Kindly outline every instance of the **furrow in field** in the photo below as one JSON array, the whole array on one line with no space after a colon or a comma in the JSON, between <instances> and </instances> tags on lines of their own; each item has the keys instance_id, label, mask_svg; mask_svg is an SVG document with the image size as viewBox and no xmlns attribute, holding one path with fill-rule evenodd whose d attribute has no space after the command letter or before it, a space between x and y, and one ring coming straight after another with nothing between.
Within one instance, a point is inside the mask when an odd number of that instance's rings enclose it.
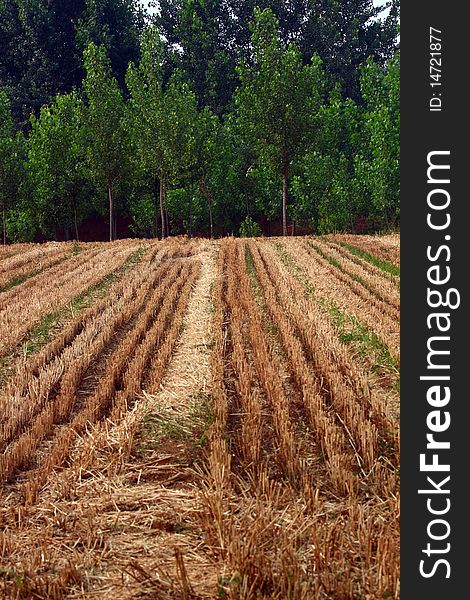
<instances>
[{"instance_id":1,"label":"furrow in field","mask_svg":"<svg viewBox=\"0 0 470 600\"><path fill-rule=\"evenodd\" d=\"M76 333L69 342L63 351L56 341L64 341L63 337L55 341L38 357L30 361L7 386L0 397L5 422L1 422L0 437L4 445L10 442L26 424L41 411L47 401L52 411L51 396L60 387L59 396L55 401L65 411L71 403L78 383L86 370L98 359L117 334L145 305L156 286L170 278L172 274L167 274L168 266L162 265L152 276L149 267L137 278L120 287L113 302L105 301L100 303L85 315L85 322L79 321L80 331L74 331L76 327L70 327L72 333ZM50 356L50 362L45 363L44 358L50 354L52 349L59 353Z\"/></svg>"},{"instance_id":2,"label":"furrow in field","mask_svg":"<svg viewBox=\"0 0 470 600\"><path fill-rule=\"evenodd\" d=\"M400 280L399 273L396 273L396 269L392 268L392 264L373 260L373 257L365 252L362 252L354 247L341 242L326 238L321 240L329 247L337 252L347 260L356 264L369 274L378 280L376 281L384 280L386 285L390 286L391 293L396 294L396 289L400 288Z\"/></svg>"},{"instance_id":3,"label":"furrow in field","mask_svg":"<svg viewBox=\"0 0 470 600\"><path fill-rule=\"evenodd\" d=\"M289 479L294 487L299 485L303 487L308 470L298 444L295 428L291 417L290 402L285 391L275 356L267 341L263 325L261 309L253 297L253 292L246 269L244 249L243 245L234 241L229 246L228 266L230 275L237 277L237 285L239 289L239 302L246 313L248 321L247 334L253 356L253 360L259 380L263 388L272 410L273 424L279 447L277 459L280 468Z\"/></svg>"},{"instance_id":4,"label":"furrow in field","mask_svg":"<svg viewBox=\"0 0 470 600\"><path fill-rule=\"evenodd\" d=\"M289 321L294 336L299 342L299 357L305 356L308 363L314 366L317 377L323 380L322 392L325 392L329 403L334 409L356 451L356 456L361 455L360 467L368 471L374 469L375 476L379 470L378 482L384 477L384 485L380 484L384 492L393 478L384 473L383 464L379 463L383 452L395 459L399 446L398 427L388 413L381 397L370 391L365 373L358 368L338 339L327 315L314 303L308 302L303 293L302 287L276 259L276 255L272 249L251 243L250 248L265 289L272 298L271 308L277 313L276 322L281 326L283 320Z\"/></svg>"},{"instance_id":5,"label":"furrow in field","mask_svg":"<svg viewBox=\"0 0 470 600\"><path fill-rule=\"evenodd\" d=\"M264 472L273 478L279 478L286 470L278 451L279 443L274 413L275 409L265 390L256 364L250 331L253 326L251 322L253 317L240 301L240 292L238 278L241 269L246 269L244 262L237 263L235 254L231 253L227 261L227 285L224 299L227 307L227 337L226 386L231 408L228 427L232 441L230 449L237 460L233 467L240 474L252 473L255 478Z\"/></svg>"},{"instance_id":6,"label":"furrow in field","mask_svg":"<svg viewBox=\"0 0 470 600\"><path fill-rule=\"evenodd\" d=\"M36 244L28 243L16 243L18 244L0 245L0 261L3 261L12 257L16 255L25 253L32 249L36 248L37 246Z\"/></svg>"},{"instance_id":7,"label":"furrow in field","mask_svg":"<svg viewBox=\"0 0 470 600\"><path fill-rule=\"evenodd\" d=\"M399 235L379 236L343 234L336 234L330 237L336 241L344 243L364 251L381 260L392 263L398 270L400 266L400 254Z\"/></svg>"},{"instance_id":8,"label":"furrow in field","mask_svg":"<svg viewBox=\"0 0 470 600\"><path fill-rule=\"evenodd\" d=\"M316 252L309 253L300 240L287 240L277 244L278 251L282 257L295 267L298 266L311 284L315 294L337 307L343 312L351 314L360 321L365 323L369 329L375 333L380 341L389 349L390 353L399 366L399 319L384 313L371 297L361 286L355 287L353 282L347 280L340 271L324 260Z\"/></svg>"},{"instance_id":9,"label":"furrow in field","mask_svg":"<svg viewBox=\"0 0 470 600\"><path fill-rule=\"evenodd\" d=\"M0 349L0 355L4 355L15 345L21 342L25 336L44 315L58 311L76 296L84 293L122 265L128 257L140 244L126 246L121 250L111 248L100 251L87 252L72 258L67 263L67 269L63 270L63 265L59 265L39 275L28 280L23 284L13 289L12 294L8 292L0 297L0 331L2 342ZM34 280L34 285L27 285Z\"/></svg>"},{"instance_id":10,"label":"furrow in field","mask_svg":"<svg viewBox=\"0 0 470 600\"><path fill-rule=\"evenodd\" d=\"M341 253L331 244L325 243L321 238L317 238L314 242L308 242L308 246L312 248L331 264L342 272L345 277L357 285L361 286L370 297L382 304L382 310L389 313L397 318L399 317L400 303L400 297L399 290L391 281L386 279L381 276L373 275L368 272L363 268L363 264L358 264Z\"/></svg>"},{"instance_id":11,"label":"furrow in field","mask_svg":"<svg viewBox=\"0 0 470 600\"><path fill-rule=\"evenodd\" d=\"M44 270L51 267L71 254L73 250L73 245L69 243L63 244L49 244L39 247L34 247L28 252L17 254L7 260L3 260L0 264L0 292L9 287L20 284L24 280L31 276L35 275Z\"/></svg>"},{"instance_id":12,"label":"furrow in field","mask_svg":"<svg viewBox=\"0 0 470 600\"><path fill-rule=\"evenodd\" d=\"M148 330L152 331L152 323L155 318L163 336L176 313L172 310L179 305L181 298L186 299L194 279L194 275L192 265L187 264L178 267L173 281L166 289L165 297L151 298L148 306L131 325L118 334L118 340L113 340L113 352L106 357L104 365L97 364L90 378L95 387L91 390L87 389L86 398L80 398L80 388L75 395L78 399L78 406L74 408L67 425L58 428L51 443L39 460L39 467L29 474L26 482L23 486L23 494L27 502L35 502L39 490L45 483L53 470L65 464L78 437L83 435L87 429L110 415L122 417L123 412L133 405L135 398L135 389L126 387L126 368L128 364L131 368L135 363L135 354L141 342L146 338ZM85 384L88 389L90 381Z\"/></svg>"},{"instance_id":13,"label":"furrow in field","mask_svg":"<svg viewBox=\"0 0 470 600\"><path fill-rule=\"evenodd\" d=\"M55 425L67 419L68 415L80 401L79 387L82 380L90 377L87 371L96 367L95 362L106 363L106 349L117 344L119 338L124 336L138 317L138 312L146 307L146 301L161 301L162 287L157 287L163 274L163 284L171 282L179 268L175 264L166 277L167 266L163 267L148 284L134 288L132 295L124 296L116 307L111 306L94 320L75 338L70 346L45 369L41 369L36 379L32 376L24 397L18 397L8 406L8 394L4 400L10 416L9 420L2 425L2 439L5 445L14 440L2 455L3 477L9 477L13 471L27 461L42 439L48 436ZM14 435L26 428L16 440Z\"/></svg>"}]
</instances>

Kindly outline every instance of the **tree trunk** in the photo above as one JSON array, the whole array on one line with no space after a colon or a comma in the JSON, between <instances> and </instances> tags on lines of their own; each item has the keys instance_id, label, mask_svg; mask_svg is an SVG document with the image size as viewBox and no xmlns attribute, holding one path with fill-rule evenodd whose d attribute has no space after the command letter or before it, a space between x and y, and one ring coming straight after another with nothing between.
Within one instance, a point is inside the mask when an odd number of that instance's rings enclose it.
<instances>
[{"instance_id":1,"label":"tree trunk","mask_svg":"<svg viewBox=\"0 0 470 600\"><path fill-rule=\"evenodd\" d=\"M4 201L2 204L2 213L3 233L3 244L5 247L6 243L6 209Z\"/></svg>"},{"instance_id":2,"label":"tree trunk","mask_svg":"<svg viewBox=\"0 0 470 600\"><path fill-rule=\"evenodd\" d=\"M189 207L189 213L188 217L189 219L188 232L190 239L192 236L192 222L193 202L193 194L194 188L193 184L191 184L190 189L189 204L188 209Z\"/></svg>"},{"instance_id":3,"label":"tree trunk","mask_svg":"<svg viewBox=\"0 0 470 600\"><path fill-rule=\"evenodd\" d=\"M155 178L154 183L154 192L153 196L154 198L154 218L155 234L155 238L158 238L158 206L159 182L158 178Z\"/></svg>"},{"instance_id":4,"label":"tree trunk","mask_svg":"<svg viewBox=\"0 0 470 600\"><path fill-rule=\"evenodd\" d=\"M170 234L167 205L167 199L166 186L164 186L163 189L164 207L165 221L166 235L169 236Z\"/></svg>"},{"instance_id":5,"label":"tree trunk","mask_svg":"<svg viewBox=\"0 0 470 600\"><path fill-rule=\"evenodd\" d=\"M213 229L212 206L212 193L210 188L207 184L206 179L205 172L203 169L202 174L202 185L205 189L208 203L209 214L210 226L210 236L212 240L213 238Z\"/></svg>"},{"instance_id":6,"label":"tree trunk","mask_svg":"<svg viewBox=\"0 0 470 600\"><path fill-rule=\"evenodd\" d=\"M209 186L207 186L207 194L209 211L210 227L210 236L212 240L214 236L213 233L213 226L212 205L212 192Z\"/></svg>"},{"instance_id":7,"label":"tree trunk","mask_svg":"<svg viewBox=\"0 0 470 600\"><path fill-rule=\"evenodd\" d=\"M76 200L74 197L73 204L73 213L74 223L75 235L75 239L78 243L79 241L78 223L77 214L77 207Z\"/></svg>"},{"instance_id":8,"label":"tree trunk","mask_svg":"<svg viewBox=\"0 0 470 600\"><path fill-rule=\"evenodd\" d=\"M108 188L109 208L109 232L110 242L113 241L113 199L112 184L108 184Z\"/></svg>"},{"instance_id":9,"label":"tree trunk","mask_svg":"<svg viewBox=\"0 0 470 600\"><path fill-rule=\"evenodd\" d=\"M316 235L318 230L318 225L319 217L317 204L315 200L313 201L312 212L312 217L314 234Z\"/></svg>"},{"instance_id":10,"label":"tree trunk","mask_svg":"<svg viewBox=\"0 0 470 600\"><path fill-rule=\"evenodd\" d=\"M286 169L283 174L283 187L282 210L282 214L283 232L283 236L287 236L287 219L286 215L287 199L287 180L288 174Z\"/></svg>"},{"instance_id":11,"label":"tree trunk","mask_svg":"<svg viewBox=\"0 0 470 600\"><path fill-rule=\"evenodd\" d=\"M161 223L162 233L162 239L165 239L166 235L165 219L163 201L163 175L161 175L160 180L160 194L159 198L160 204Z\"/></svg>"}]
</instances>

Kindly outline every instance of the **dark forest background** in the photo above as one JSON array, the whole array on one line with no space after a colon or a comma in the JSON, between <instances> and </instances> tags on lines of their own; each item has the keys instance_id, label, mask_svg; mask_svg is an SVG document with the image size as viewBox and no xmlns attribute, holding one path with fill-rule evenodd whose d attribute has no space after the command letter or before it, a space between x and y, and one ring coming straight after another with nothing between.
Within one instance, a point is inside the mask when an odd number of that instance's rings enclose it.
<instances>
[{"instance_id":1,"label":"dark forest background","mask_svg":"<svg viewBox=\"0 0 470 600\"><path fill-rule=\"evenodd\" d=\"M399 9L397 1L389 2L386 19L370 0L159 0L151 16L135 0L0 0L0 220L4 242L55 239L97 240L131 236L289 234L345 230L360 233L395 229L399 223Z\"/></svg>"}]
</instances>

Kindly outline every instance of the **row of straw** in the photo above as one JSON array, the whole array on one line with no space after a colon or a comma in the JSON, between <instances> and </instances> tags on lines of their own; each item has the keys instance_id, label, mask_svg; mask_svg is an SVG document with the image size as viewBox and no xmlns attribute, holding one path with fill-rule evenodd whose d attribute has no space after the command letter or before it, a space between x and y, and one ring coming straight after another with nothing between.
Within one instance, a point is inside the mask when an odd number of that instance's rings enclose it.
<instances>
[{"instance_id":1,"label":"row of straw","mask_svg":"<svg viewBox=\"0 0 470 600\"><path fill-rule=\"evenodd\" d=\"M320 260L325 262L329 267L330 271L336 271L336 277L346 283L358 294L375 306L384 314L398 321L399 317L399 302L396 297L394 302L389 300L383 292L377 290L378 286L373 286L369 285L364 275L362 268L355 264L351 269L347 267L343 258L339 256L335 257L331 256L332 252L330 248L326 248L316 244L307 244L306 247L310 254L316 253Z\"/></svg>"},{"instance_id":2,"label":"row of straw","mask_svg":"<svg viewBox=\"0 0 470 600\"><path fill-rule=\"evenodd\" d=\"M58 262L71 254L72 246L69 242L64 244L56 244L33 247L30 251L14 255L8 259L0 262L0 290L13 280L19 280L28 276L32 273L37 273L52 266Z\"/></svg>"},{"instance_id":3,"label":"row of straw","mask_svg":"<svg viewBox=\"0 0 470 600\"><path fill-rule=\"evenodd\" d=\"M177 303L186 283L190 287L192 281L187 281L191 268L188 264L183 266L175 264L172 269L175 279L167 288L158 288L145 309L137 318L126 335L122 338L121 342L107 360L98 385L84 400L80 409L75 412L66 427L60 428L49 451L42 457L37 470L30 472L27 481L23 488L23 493L27 502L34 501L40 488L47 480L52 470L63 465L70 454L72 447L78 436L82 436L89 426L100 421L112 413L115 406L115 401L118 400L118 407L114 413L114 417L123 412L123 405L131 404L135 398L132 394L133 384L127 388L125 376L127 368L134 364L134 354L140 343L144 340L151 325L155 320L160 331L160 339L164 335L168 325L168 321L173 315L173 308Z\"/></svg>"},{"instance_id":4,"label":"row of straw","mask_svg":"<svg viewBox=\"0 0 470 600\"><path fill-rule=\"evenodd\" d=\"M366 252L379 259L392 263L398 268L400 264L400 240L399 235L376 236L366 235L338 234L334 234L330 239L348 244Z\"/></svg>"},{"instance_id":5,"label":"row of straw","mask_svg":"<svg viewBox=\"0 0 470 600\"><path fill-rule=\"evenodd\" d=\"M117 332L146 306L150 291L160 299L163 294L161 286L156 289L141 287L135 289L136 296L133 302L121 302L121 310L114 314L111 308L103 315L109 319L104 323L91 321L88 326L47 369L42 369L36 379L31 378L25 396L16 400L10 409L8 422L2 424L2 442L8 446L0 458L0 473L5 478L10 477L14 471L30 460L42 439L50 435L55 425L65 421L74 407L77 395L77 389L87 371L99 358L109 344L113 342ZM169 283L177 276L178 268L175 264L167 279ZM154 306L150 303L150 309L154 311Z\"/></svg>"},{"instance_id":6,"label":"row of straw","mask_svg":"<svg viewBox=\"0 0 470 600\"><path fill-rule=\"evenodd\" d=\"M321 240L348 260L354 262L366 271L375 276L383 278L393 284L398 289L400 285L400 279L399 275L395 274L376 265L365 257L359 256L348 247L340 243L326 239L328 241Z\"/></svg>"},{"instance_id":7,"label":"row of straw","mask_svg":"<svg viewBox=\"0 0 470 600\"><path fill-rule=\"evenodd\" d=\"M127 316L125 310L129 311L139 295L143 305L148 291L157 285L158 278L167 270L165 266L155 271L153 280L152 262L155 251L148 256L148 266L131 272L121 281L116 282L106 297L96 302L83 313L77 314L54 339L41 350L19 366L16 375L8 381L0 393L0 443L5 443L15 430L19 429L40 411L69 364L72 364L83 356L98 335L105 336L106 330L113 331L112 320L117 319L115 326L119 326Z\"/></svg>"},{"instance_id":8,"label":"row of straw","mask_svg":"<svg viewBox=\"0 0 470 600\"><path fill-rule=\"evenodd\" d=\"M264 366L259 372L256 360L256 346L267 332L252 325L268 305L270 294L263 285L264 302L262 312L253 296L256 290L250 284L244 262L244 243L237 241L223 241L218 264L221 276L214 292L216 311L214 318L214 335L216 343L212 360L216 418L217 447L212 439L209 477L202 480L203 509L201 516L208 545L225 564L221 587L228 597L281 599L290 597L320 599L325 597L350 598L361 595L373 598L376 589L383 596L397 597L397 543L396 502L389 498L376 510L372 502L361 507L355 494L334 506L327 488L327 503L319 490L299 490L297 482L289 478L277 482L269 478L265 465L253 470L250 464L231 476L232 487L227 482L224 489L220 484L230 474L230 458L226 444L229 413L235 409L240 411L242 419L254 419L256 413L250 404L258 375L264 389L266 383L263 379ZM303 390L306 394L318 387L308 363L304 360L306 383ZM233 396L230 361L235 372L235 387L240 403L235 406L228 404L228 398ZM291 332L291 342L295 348L295 331L288 318L284 333ZM242 421L240 439L244 445L251 438ZM352 463L352 453L341 428L344 450ZM300 379L302 370L292 369L289 360L289 368L293 376ZM279 359L269 352L269 359L275 370ZM247 448L241 454L247 462L252 456ZM285 340L278 325L280 339ZM310 495L314 501L305 503ZM323 399L319 397L323 409Z\"/></svg>"},{"instance_id":9,"label":"row of straw","mask_svg":"<svg viewBox=\"0 0 470 600\"><path fill-rule=\"evenodd\" d=\"M318 238L314 244L329 260L333 260L339 267L341 271L360 283L375 297L399 311L400 307L400 294L398 286L380 269L371 265L367 261L359 259L344 248Z\"/></svg>"},{"instance_id":10,"label":"row of straw","mask_svg":"<svg viewBox=\"0 0 470 600\"><path fill-rule=\"evenodd\" d=\"M295 279L284 265L280 264L275 268L276 260L274 252L271 248L265 245L260 249L256 249L268 273L274 288L282 304L287 304L290 312L298 328L298 336L314 361L317 348L323 353L324 358L318 368L327 368L328 372L323 374L327 381L332 382L336 380L340 382L340 389L350 389L349 395L355 403L361 404L364 410L364 418L373 422L382 436L393 442L397 451L399 446L398 427L389 414L385 403L375 392L370 390L367 375L357 363L354 356L349 352L348 347L341 343L336 333L334 326L321 306L313 298L307 298L303 291L302 285ZM393 430L393 439L389 439Z\"/></svg>"},{"instance_id":11,"label":"row of straw","mask_svg":"<svg viewBox=\"0 0 470 600\"><path fill-rule=\"evenodd\" d=\"M396 315L392 316L384 313L381 307L376 304L362 286L354 286L354 282L346 279L340 271L321 258L317 253L308 252L304 244L296 240L287 240L283 247L289 259L305 274L315 291L315 296L325 299L327 303L336 307L346 315L351 315L360 323L364 323L369 330L373 331L382 344L389 349L390 353L399 365L399 322Z\"/></svg>"},{"instance_id":12,"label":"row of straw","mask_svg":"<svg viewBox=\"0 0 470 600\"><path fill-rule=\"evenodd\" d=\"M274 268L272 261L264 261L255 245L251 243L251 248L259 276L267 295L270 299L269 305L273 313L273 317L280 328L286 330L286 322L291 321L291 335L298 344L300 357L304 356L313 366L318 378L322 379L323 393L341 425L344 429L351 444L363 475L372 470L379 490L383 493L388 494L395 478L382 463L381 456L381 440L385 439L387 443L395 445L395 451L392 457L396 459L398 450L398 434L391 440L389 434L392 423L387 415L382 402L372 402L365 377L350 360L344 348L339 342L332 326L313 302L309 306L302 297L302 289L298 289L295 280L282 278L280 271ZM296 301L291 300L296 295Z\"/></svg>"},{"instance_id":13,"label":"row of straw","mask_svg":"<svg viewBox=\"0 0 470 600\"><path fill-rule=\"evenodd\" d=\"M120 267L137 246L128 245L118 252L112 248L102 251L85 252L74 257L67 261L67 269L61 264L41 274L26 281L12 290L13 294L6 293L0 297L0 333L2 340L0 354L5 352L9 349L22 341L24 337L45 315L53 313L62 308L75 297L79 296L101 281L108 275Z\"/></svg>"},{"instance_id":14,"label":"row of straw","mask_svg":"<svg viewBox=\"0 0 470 600\"><path fill-rule=\"evenodd\" d=\"M342 495L347 495L354 492L356 484L353 472L353 464L354 456L343 430L336 422L335 417L322 396L323 390L323 383L320 377L312 370L296 331L293 326L285 307L281 306L278 301L275 292L264 267L255 244L249 244L250 250L259 280L262 286L268 312L278 329L281 340L288 359L289 367L298 388L301 392L307 415L318 443L322 449L324 459L328 474L335 493Z\"/></svg>"}]
</instances>

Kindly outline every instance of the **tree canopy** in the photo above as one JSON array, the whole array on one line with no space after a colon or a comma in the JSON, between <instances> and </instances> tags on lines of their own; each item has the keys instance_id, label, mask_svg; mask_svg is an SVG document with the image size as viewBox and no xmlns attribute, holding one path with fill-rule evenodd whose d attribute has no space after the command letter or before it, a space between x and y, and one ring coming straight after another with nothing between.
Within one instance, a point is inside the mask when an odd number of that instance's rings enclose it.
<instances>
[{"instance_id":1,"label":"tree canopy","mask_svg":"<svg viewBox=\"0 0 470 600\"><path fill-rule=\"evenodd\" d=\"M209 235L335 231L374 231L399 224L399 93L398 2L391 0L387 17L381 19L371 0L158 0L154 15L146 14L138 0L0 0L0 194L3 240L81 238L92 219L107 229L107 239L129 234L165 237L178 233Z\"/></svg>"}]
</instances>

